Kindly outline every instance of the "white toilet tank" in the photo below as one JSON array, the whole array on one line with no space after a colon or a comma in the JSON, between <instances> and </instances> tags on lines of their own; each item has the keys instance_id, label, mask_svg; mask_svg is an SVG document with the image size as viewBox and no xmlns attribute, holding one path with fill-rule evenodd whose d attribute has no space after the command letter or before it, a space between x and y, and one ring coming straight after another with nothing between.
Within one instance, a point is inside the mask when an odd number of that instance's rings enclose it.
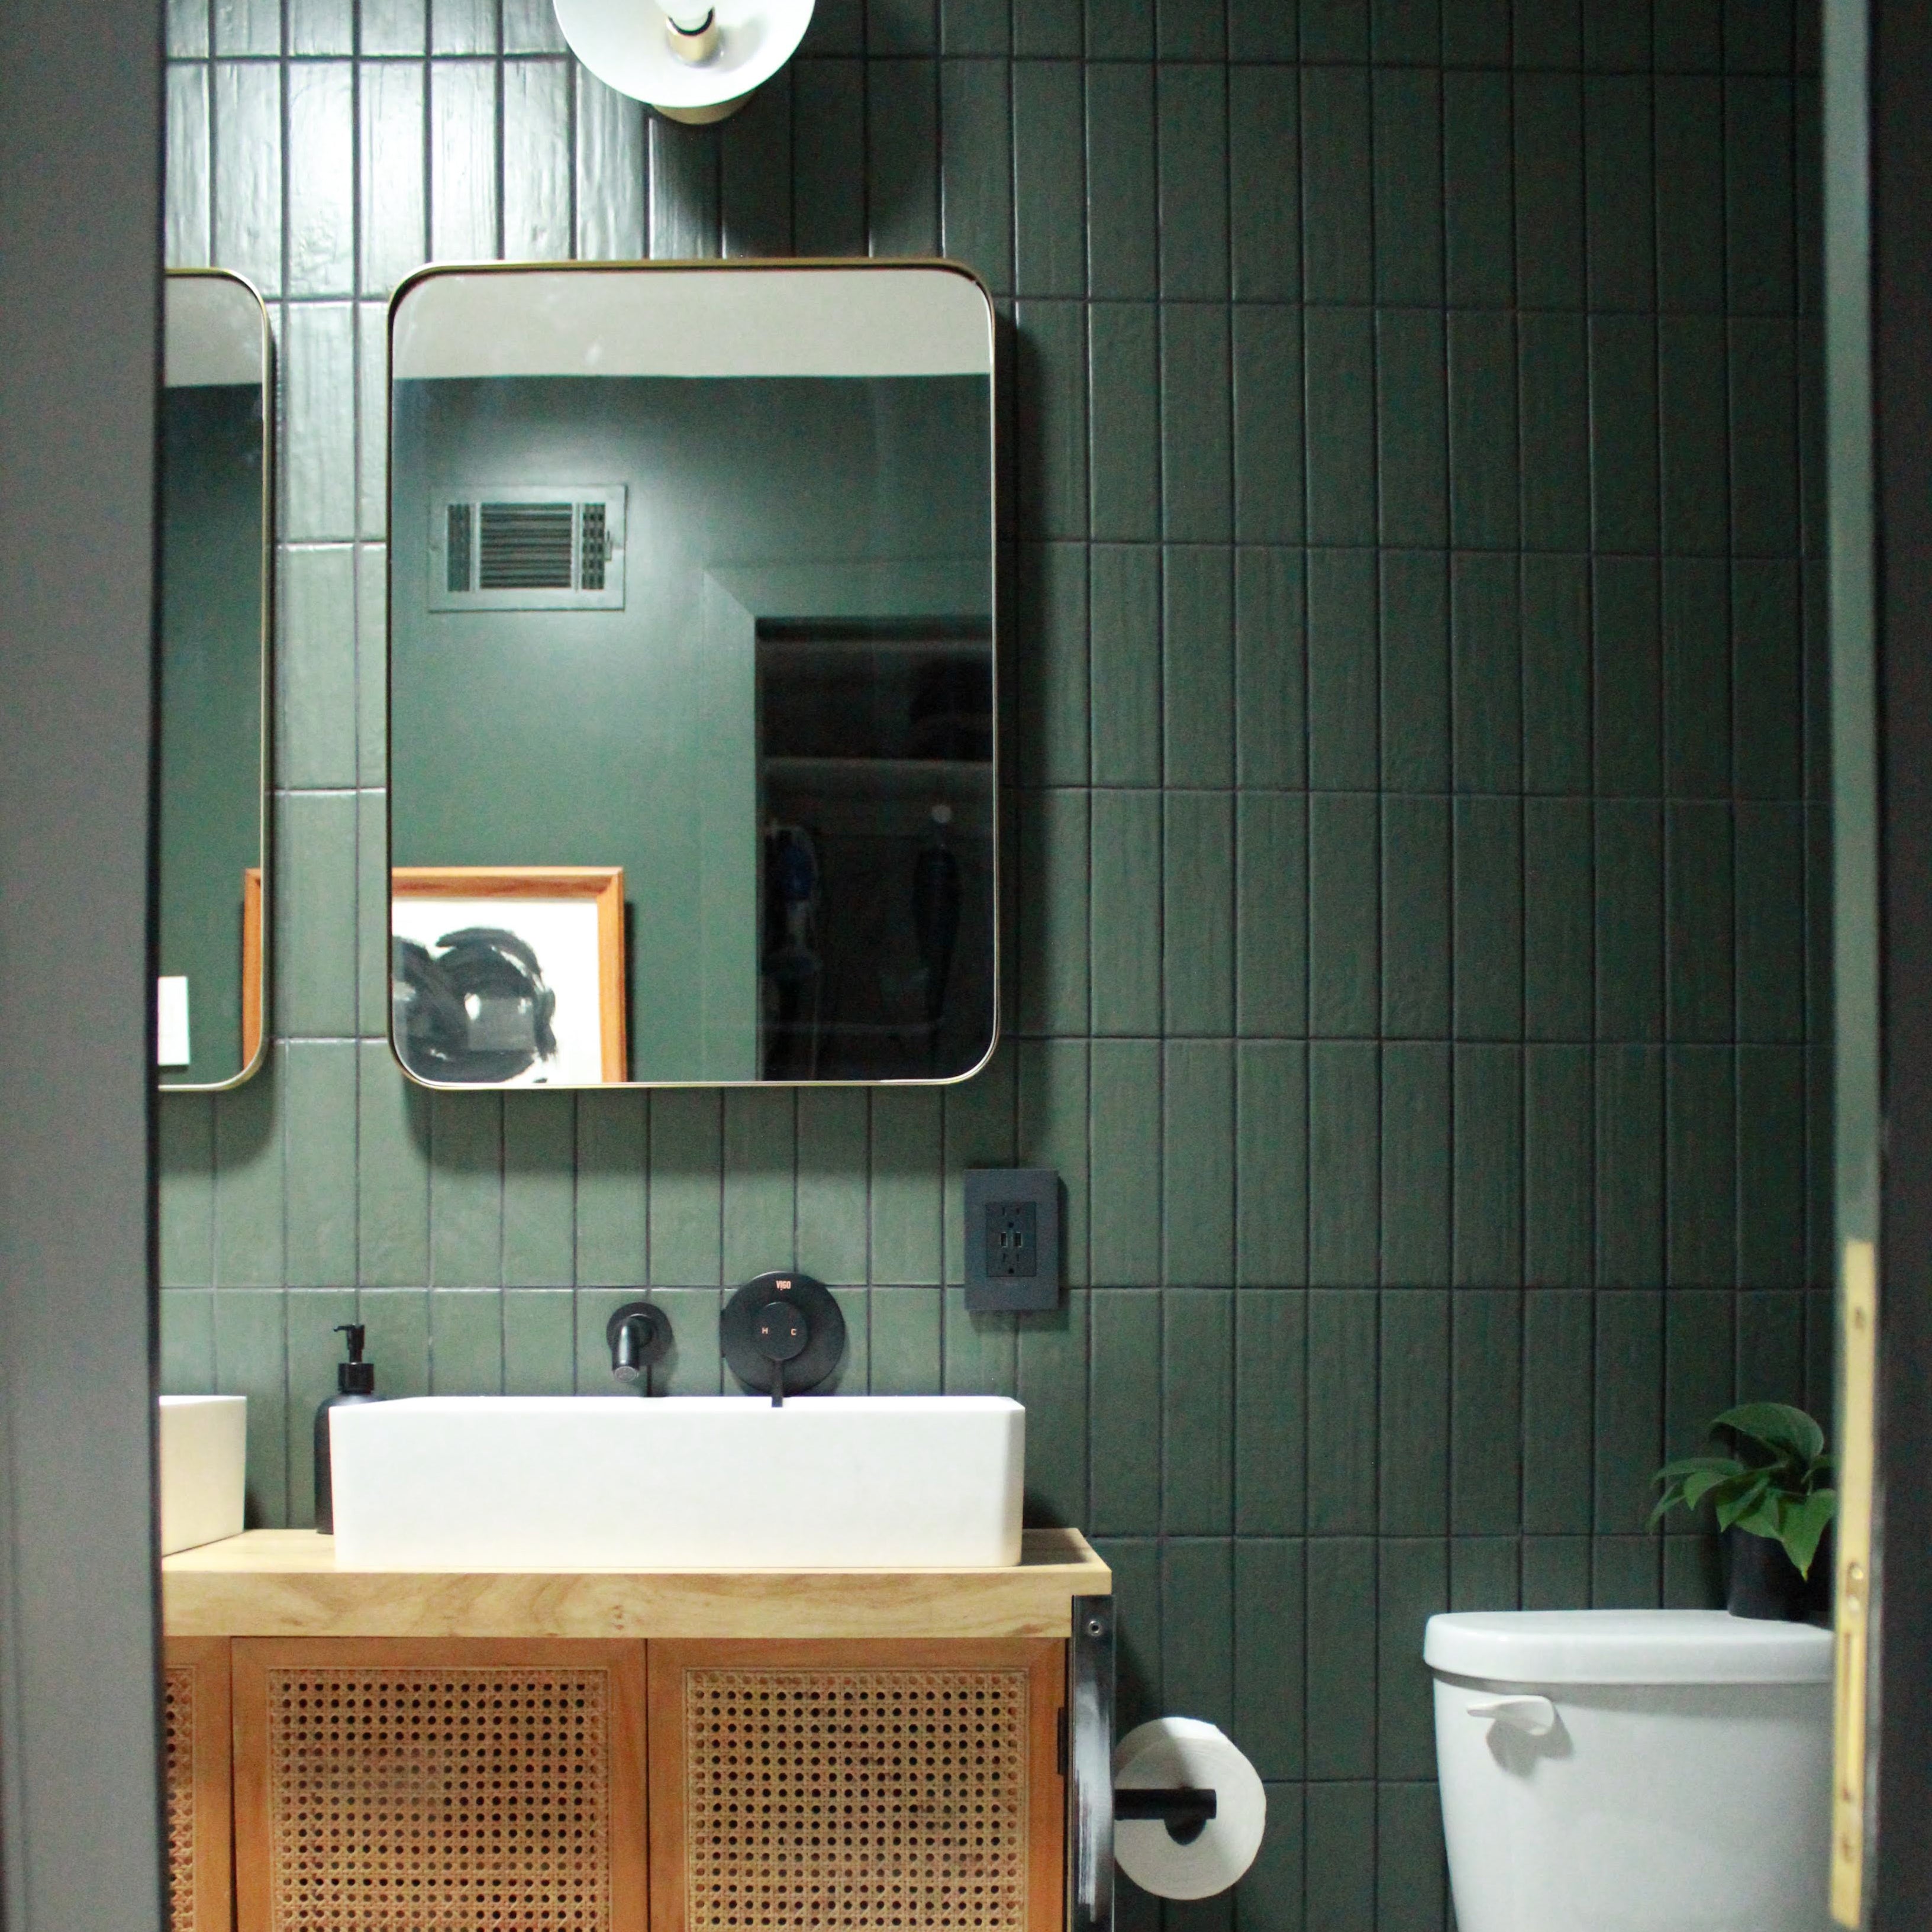
<instances>
[{"instance_id":1,"label":"white toilet tank","mask_svg":"<svg viewBox=\"0 0 1932 1932\"><path fill-rule=\"evenodd\" d=\"M1813 1626L1739 1619L1717 1611L1582 1611L1436 1615L1428 1623L1424 1657L1432 1672L1441 1798L1458 1932L1821 1932L1828 1925L1832 1634Z\"/></svg>"}]
</instances>

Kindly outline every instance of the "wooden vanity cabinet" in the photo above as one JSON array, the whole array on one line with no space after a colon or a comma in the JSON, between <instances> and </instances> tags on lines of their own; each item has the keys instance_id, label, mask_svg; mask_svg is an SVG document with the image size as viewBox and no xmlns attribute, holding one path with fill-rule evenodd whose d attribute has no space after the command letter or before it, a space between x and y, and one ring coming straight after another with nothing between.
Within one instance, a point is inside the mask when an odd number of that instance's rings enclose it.
<instances>
[{"instance_id":1,"label":"wooden vanity cabinet","mask_svg":"<svg viewBox=\"0 0 1932 1932\"><path fill-rule=\"evenodd\" d=\"M225 1639L170 1637L164 1642L163 1664L164 1766L172 1932L231 1932L232 1921L231 1828L232 1809L232 1748L230 1642Z\"/></svg>"}]
</instances>

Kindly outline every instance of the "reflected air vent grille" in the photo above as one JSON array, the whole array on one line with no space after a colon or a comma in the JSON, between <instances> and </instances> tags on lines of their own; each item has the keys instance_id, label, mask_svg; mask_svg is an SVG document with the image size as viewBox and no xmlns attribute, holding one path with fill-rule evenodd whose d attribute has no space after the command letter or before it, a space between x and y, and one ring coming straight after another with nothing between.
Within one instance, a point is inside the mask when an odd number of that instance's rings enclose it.
<instances>
[{"instance_id":1,"label":"reflected air vent grille","mask_svg":"<svg viewBox=\"0 0 1932 1932\"><path fill-rule=\"evenodd\" d=\"M623 607L623 541L626 490L622 485L554 485L547 487L490 486L438 495L430 520L430 608L440 610L619 609Z\"/></svg>"}]
</instances>

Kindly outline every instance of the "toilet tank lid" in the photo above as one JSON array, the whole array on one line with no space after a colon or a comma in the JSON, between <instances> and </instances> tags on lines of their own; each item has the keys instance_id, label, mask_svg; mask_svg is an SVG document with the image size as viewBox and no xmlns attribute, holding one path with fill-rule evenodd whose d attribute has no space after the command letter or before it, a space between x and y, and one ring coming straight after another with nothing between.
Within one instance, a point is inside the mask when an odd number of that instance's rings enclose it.
<instances>
[{"instance_id":1,"label":"toilet tank lid","mask_svg":"<svg viewBox=\"0 0 1932 1932\"><path fill-rule=\"evenodd\" d=\"M1827 1682L1832 1674L1832 1633L1816 1626L1735 1618L1724 1612L1664 1610L1440 1613L1429 1618L1425 1636L1424 1661L1438 1673L1512 1684L1807 1684Z\"/></svg>"}]
</instances>

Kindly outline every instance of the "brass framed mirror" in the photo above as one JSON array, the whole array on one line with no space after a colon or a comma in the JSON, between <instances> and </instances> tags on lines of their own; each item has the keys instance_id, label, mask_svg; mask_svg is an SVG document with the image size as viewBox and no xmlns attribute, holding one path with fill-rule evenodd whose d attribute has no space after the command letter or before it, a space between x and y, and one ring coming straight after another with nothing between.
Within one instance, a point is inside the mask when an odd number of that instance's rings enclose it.
<instances>
[{"instance_id":1,"label":"brass framed mirror","mask_svg":"<svg viewBox=\"0 0 1932 1932\"><path fill-rule=\"evenodd\" d=\"M992 304L979 280L952 264L792 262L430 268L403 285L390 313L389 718L393 1044L406 1071L436 1086L948 1082L969 1076L991 1054L998 1030L999 890Z\"/></svg>"},{"instance_id":2,"label":"brass framed mirror","mask_svg":"<svg viewBox=\"0 0 1932 1932\"><path fill-rule=\"evenodd\" d=\"M236 1086L256 1070L266 1051L267 1001L272 504L273 350L266 305L250 283L226 270L171 270L164 280L164 371L160 416L160 544L157 1070L164 1088L207 1090Z\"/></svg>"}]
</instances>

